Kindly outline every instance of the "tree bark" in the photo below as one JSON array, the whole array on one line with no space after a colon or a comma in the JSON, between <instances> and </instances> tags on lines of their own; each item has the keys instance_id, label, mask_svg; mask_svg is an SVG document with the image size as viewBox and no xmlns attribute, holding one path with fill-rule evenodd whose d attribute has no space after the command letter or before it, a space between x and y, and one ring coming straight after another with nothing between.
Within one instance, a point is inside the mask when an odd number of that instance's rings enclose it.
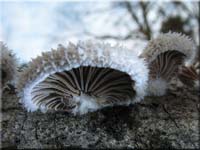
<instances>
[{"instance_id":1,"label":"tree bark","mask_svg":"<svg viewBox=\"0 0 200 150\"><path fill-rule=\"evenodd\" d=\"M1 147L6 148L65 148L69 147L88 148L138 148L142 149L147 148L176 148L180 149L185 148L194 148L199 149L199 113L200 109L199 105L198 92L193 89L182 88L178 88L174 91L170 91L166 96L158 97L147 97L141 102L128 107L119 107L107 108L81 116L74 116L63 113L56 113L26 112L18 102L19 100L15 93L10 93L7 91L3 94L2 99L1 142L2 142Z\"/></svg>"}]
</instances>

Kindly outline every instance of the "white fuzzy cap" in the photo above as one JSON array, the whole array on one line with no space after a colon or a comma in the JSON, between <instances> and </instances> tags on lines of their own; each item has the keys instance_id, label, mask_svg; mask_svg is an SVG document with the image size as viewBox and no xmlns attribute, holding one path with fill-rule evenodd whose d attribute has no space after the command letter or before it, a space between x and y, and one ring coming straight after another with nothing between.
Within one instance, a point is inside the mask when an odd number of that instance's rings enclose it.
<instances>
[{"instance_id":1,"label":"white fuzzy cap","mask_svg":"<svg viewBox=\"0 0 200 150\"><path fill-rule=\"evenodd\" d=\"M147 84L148 78L148 68L143 59L137 57L133 51L117 46L110 46L109 44L99 43L94 43L90 41L87 42L80 42L76 45L70 43L66 48L62 45L58 46L57 50L53 50L50 52L43 53L42 56L38 57L34 59L29 63L29 67L20 75L18 86L18 90L20 93L21 101L27 109L29 111L34 111L38 109L44 110L46 109L42 107L38 108L32 101L31 94L32 89L39 83L45 80L48 76L57 72L61 72L69 70L82 66L106 67L124 72L128 74L131 78L131 79L135 81L134 88L136 92L136 97L127 103L133 103L142 100L146 93Z\"/></svg>"},{"instance_id":2,"label":"white fuzzy cap","mask_svg":"<svg viewBox=\"0 0 200 150\"><path fill-rule=\"evenodd\" d=\"M157 38L150 40L148 44L140 56L141 57L145 58L148 62L152 62L158 55L169 50L175 50L180 52L187 56L185 62L190 64L194 60L196 52L196 48L194 42L187 36L183 34L174 32L170 32L168 33L164 33L159 35Z\"/></svg>"},{"instance_id":3,"label":"white fuzzy cap","mask_svg":"<svg viewBox=\"0 0 200 150\"><path fill-rule=\"evenodd\" d=\"M174 50L178 51L182 53L186 56L184 60L185 65L186 64L190 64L193 63L195 56L196 52L196 48L195 45L192 40L185 35L184 35L180 33L170 32L168 33L160 34L157 38L150 40L148 44L145 48L140 56L141 58L145 58L145 59L149 64L154 60L156 59L158 55L167 51ZM161 78L156 78L158 79L150 79L148 83L148 95L151 95L160 96L165 94L168 87L168 82Z\"/></svg>"}]
</instances>

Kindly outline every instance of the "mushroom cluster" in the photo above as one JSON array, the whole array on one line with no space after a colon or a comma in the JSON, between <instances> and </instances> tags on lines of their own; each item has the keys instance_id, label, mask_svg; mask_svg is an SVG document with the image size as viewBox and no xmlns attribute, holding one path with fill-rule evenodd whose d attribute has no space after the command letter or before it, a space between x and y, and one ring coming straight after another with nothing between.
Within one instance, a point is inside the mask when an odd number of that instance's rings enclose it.
<instances>
[{"instance_id":1,"label":"mushroom cluster","mask_svg":"<svg viewBox=\"0 0 200 150\"><path fill-rule=\"evenodd\" d=\"M42 112L51 111L63 111L75 114L84 114L90 112L95 111L104 107L110 107L118 105L127 105L139 102L147 95L151 95L160 96L166 94L169 84L172 79L177 78L184 84L191 86L194 86L198 80L199 73L196 68L191 66L194 62L195 54L196 50L193 41L186 36L178 33L173 33L169 32L169 33L159 35L157 38L150 40L148 44L139 57L132 51L120 46L114 46L104 43L97 43L89 41L76 44L69 43L68 46L58 45L58 48L44 53L40 56L31 60L26 68L22 72L18 72L18 76L16 86L20 100L24 107L29 111L41 110ZM15 61L3 43L1 43L2 62L1 66L3 84L9 80L11 80L16 71Z\"/></svg>"}]
</instances>

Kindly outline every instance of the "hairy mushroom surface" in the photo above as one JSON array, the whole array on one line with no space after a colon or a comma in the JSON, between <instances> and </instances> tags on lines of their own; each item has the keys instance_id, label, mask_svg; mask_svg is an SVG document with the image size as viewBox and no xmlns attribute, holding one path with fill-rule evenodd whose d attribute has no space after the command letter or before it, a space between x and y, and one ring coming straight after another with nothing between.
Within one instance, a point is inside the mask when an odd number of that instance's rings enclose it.
<instances>
[{"instance_id":1,"label":"hairy mushroom surface","mask_svg":"<svg viewBox=\"0 0 200 150\"><path fill-rule=\"evenodd\" d=\"M2 42L0 40L0 62L1 78L1 88L3 89L7 84L7 83L11 82L10 83L14 81L15 79L15 78L17 71L17 61L14 55L11 50L9 50L7 46Z\"/></svg>"},{"instance_id":2,"label":"hairy mushroom surface","mask_svg":"<svg viewBox=\"0 0 200 150\"><path fill-rule=\"evenodd\" d=\"M195 48L194 44L191 39L190 40L187 36L177 33L173 33L169 32L169 33L159 35L157 38L151 40L146 47L140 57L144 58L148 63L149 65L149 78L148 95L153 95L160 96L165 94L168 87L168 85L172 79L177 77L178 76L179 68L183 65L192 63L195 57Z\"/></svg>"},{"instance_id":3,"label":"hairy mushroom surface","mask_svg":"<svg viewBox=\"0 0 200 150\"><path fill-rule=\"evenodd\" d=\"M110 46L109 44L105 44L88 42L81 42L76 45L70 43L66 48L60 44L57 50L53 50L45 53L30 62L27 69L22 72L19 77L18 89L21 101L29 111L34 111L38 109L44 111L48 110L65 111L75 114L83 114L105 107L119 105L128 105L142 100L145 95L148 77L148 69L143 59L139 58L131 51L118 46Z\"/></svg>"}]
</instances>

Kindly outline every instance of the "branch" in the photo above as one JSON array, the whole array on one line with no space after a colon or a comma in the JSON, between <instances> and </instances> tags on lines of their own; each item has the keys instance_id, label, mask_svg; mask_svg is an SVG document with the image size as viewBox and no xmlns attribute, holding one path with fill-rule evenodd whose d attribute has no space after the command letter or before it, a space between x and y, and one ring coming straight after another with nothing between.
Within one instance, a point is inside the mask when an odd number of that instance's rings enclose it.
<instances>
[{"instance_id":1,"label":"branch","mask_svg":"<svg viewBox=\"0 0 200 150\"><path fill-rule=\"evenodd\" d=\"M138 18L133 10L130 2L128 1L127 1L123 3L125 4L125 5L132 18L138 25L140 29L141 31L143 27L142 23L140 23Z\"/></svg>"},{"instance_id":2,"label":"branch","mask_svg":"<svg viewBox=\"0 0 200 150\"><path fill-rule=\"evenodd\" d=\"M181 5L182 9L186 10L187 11L190 18L194 18L195 19L200 20L199 10L198 9L196 13L195 14L194 8L191 10L189 9L185 3L178 3L180 7ZM199 6L197 6L198 8L196 9L200 8L200 6L200 3L193 3L193 7L195 7L197 5L199 5Z\"/></svg>"},{"instance_id":3,"label":"branch","mask_svg":"<svg viewBox=\"0 0 200 150\"><path fill-rule=\"evenodd\" d=\"M129 39L135 38L139 38L139 35L134 35L137 34L136 32L139 32L137 31L128 33L128 34L124 36L116 35L96 35L90 32L86 31L85 33L88 35L92 36L97 39L113 39L123 41L125 41Z\"/></svg>"},{"instance_id":4,"label":"branch","mask_svg":"<svg viewBox=\"0 0 200 150\"><path fill-rule=\"evenodd\" d=\"M143 19L144 23L142 24L139 20L139 19L133 9L130 2L128 1L127 1L123 3L125 4L125 5L133 20L135 21L139 28L139 31L143 33L146 37L147 40L150 40L151 38L151 34L152 32L150 27L149 24L147 17L148 9L149 2L139 2L139 7L140 5L143 15Z\"/></svg>"},{"instance_id":5,"label":"branch","mask_svg":"<svg viewBox=\"0 0 200 150\"><path fill-rule=\"evenodd\" d=\"M144 25L146 27L143 27L143 32L146 32L144 34L146 35L148 40L152 39L151 38L151 34L152 32L150 27L149 24L147 17L148 12L147 7L148 9L149 2L142 2L142 1L138 4L140 4L142 11L143 15Z\"/></svg>"}]
</instances>

